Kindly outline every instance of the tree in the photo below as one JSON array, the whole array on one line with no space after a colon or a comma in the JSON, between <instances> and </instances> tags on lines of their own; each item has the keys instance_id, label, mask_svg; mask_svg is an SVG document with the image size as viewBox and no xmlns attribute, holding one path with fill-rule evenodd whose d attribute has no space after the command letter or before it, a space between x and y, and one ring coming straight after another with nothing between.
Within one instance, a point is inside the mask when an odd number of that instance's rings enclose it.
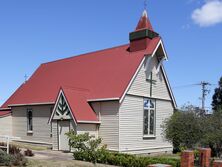
<instances>
[{"instance_id":1,"label":"tree","mask_svg":"<svg viewBox=\"0 0 222 167\"><path fill-rule=\"evenodd\" d=\"M212 99L212 107L214 111L218 111L216 110L222 106L222 76L219 81L218 86L215 90L215 92Z\"/></svg>"},{"instance_id":2,"label":"tree","mask_svg":"<svg viewBox=\"0 0 222 167\"><path fill-rule=\"evenodd\" d=\"M221 157L222 151L222 110L216 110L212 115L206 118L202 124L203 125L202 127L204 132L202 137L201 140L202 145L206 147L210 147L212 149L213 155L214 156Z\"/></svg>"},{"instance_id":3,"label":"tree","mask_svg":"<svg viewBox=\"0 0 222 167\"><path fill-rule=\"evenodd\" d=\"M186 112L176 111L171 117L164 122L163 129L163 133L165 137L169 142L173 143L174 149L175 149L179 151L181 146L182 147L193 148L199 141L201 137L202 133L202 131L201 124L200 119L202 119L193 112Z\"/></svg>"}]
</instances>

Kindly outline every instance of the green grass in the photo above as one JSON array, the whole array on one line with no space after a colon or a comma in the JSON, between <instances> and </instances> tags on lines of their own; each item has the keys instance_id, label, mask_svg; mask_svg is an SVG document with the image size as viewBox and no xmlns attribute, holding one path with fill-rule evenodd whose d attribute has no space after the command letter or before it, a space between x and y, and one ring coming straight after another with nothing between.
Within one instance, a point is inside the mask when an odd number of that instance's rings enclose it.
<instances>
[{"instance_id":1,"label":"green grass","mask_svg":"<svg viewBox=\"0 0 222 167\"><path fill-rule=\"evenodd\" d=\"M12 142L12 144L20 148L29 149L39 151L47 150L49 148L46 146L41 146L35 145L27 144L16 142Z\"/></svg>"},{"instance_id":2,"label":"green grass","mask_svg":"<svg viewBox=\"0 0 222 167\"><path fill-rule=\"evenodd\" d=\"M95 165L91 163L79 161L72 160L68 161L60 161L56 160L58 161L48 160L33 160L29 159L27 165L27 167L112 167L108 165L97 164Z\"/></svg>"}]
</instances>

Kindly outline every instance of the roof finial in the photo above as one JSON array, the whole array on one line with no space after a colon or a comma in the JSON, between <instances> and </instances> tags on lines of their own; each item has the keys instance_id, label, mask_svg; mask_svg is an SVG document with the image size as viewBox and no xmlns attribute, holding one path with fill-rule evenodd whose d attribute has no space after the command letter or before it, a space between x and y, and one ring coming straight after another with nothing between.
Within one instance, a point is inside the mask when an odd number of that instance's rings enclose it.
<instances>
[{"instance_id":1,"label":"roof finial","mask_svg":"<svg viewBox=\"0 0 222 167\"><path fill-rule=\"evenodd\" d=\"M144 11L148 10L147 9L147 6L148 0L144 0Z\"/></svg>"},{"instance_id":2,"label":"roof finial","mask_svg":"<svg viewBox=\"0 0 222 167\"><path fill-rule=\"evenodd\" d=\"M142 16L145 17L143 16L147 17L147 6L148 0L144 0L144 10Z\"/></svg>"}]
</instances>

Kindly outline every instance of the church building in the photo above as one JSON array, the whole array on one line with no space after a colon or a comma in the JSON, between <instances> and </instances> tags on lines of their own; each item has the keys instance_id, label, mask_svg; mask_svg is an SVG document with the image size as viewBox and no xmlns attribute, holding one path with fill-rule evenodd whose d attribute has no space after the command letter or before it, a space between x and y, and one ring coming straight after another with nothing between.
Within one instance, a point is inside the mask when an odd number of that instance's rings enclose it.
<instances>
[{"instance_id":1,"label":"church building","mask_svg":"<svg viewBox=\"0 0 222 167\"><path fill-rule=\"evenodd\" d=\"M162 127L163 121L172 115L176 107L176 103L163 64L164 61L168 59L161 37L153 28L148 18L146 10L144 10L136 28L133 32L129 33L129 43L124 45L76 56L41 64L31 77L16 90L0 108L0 135L7 135L20 138L17 141L26 143L44 145L50 146L53 150L59 150L70 151L67 136L64 134L72 130L79 134L87 132L91 135L102 138L102 143L107 145L107 148L112 151L134 154L139 154L161 152L169 152L173 150L173 146L162 135Z\"/></svg>"}]
</instances>

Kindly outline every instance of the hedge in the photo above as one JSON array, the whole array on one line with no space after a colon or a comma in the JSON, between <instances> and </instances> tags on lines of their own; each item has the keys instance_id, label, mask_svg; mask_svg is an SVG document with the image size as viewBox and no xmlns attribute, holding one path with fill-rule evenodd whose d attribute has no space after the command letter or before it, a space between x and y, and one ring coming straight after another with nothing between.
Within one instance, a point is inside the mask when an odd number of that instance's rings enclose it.
<instances>
[{"instance_id":1,"label":"hedge","mask_svg":"<svg viewBox=\"0 0 222 167\"><path fill-rule=\"evenodd\" d=\"M180 165L180 160L175 158L154 157L144 157L133 155L125 154L121 153L117 153L109 152L106 150L100 150L99 148L93 158L95 160L96 158L96 161L92 161L92 157L86 152L74 152L73 155L76 160L88 161L89 162L99 163L113 165L125 167L147 167L147 165L154 164L167 164L172 166L173 167L179 167Z\"/></svg>"}]
</instances>

